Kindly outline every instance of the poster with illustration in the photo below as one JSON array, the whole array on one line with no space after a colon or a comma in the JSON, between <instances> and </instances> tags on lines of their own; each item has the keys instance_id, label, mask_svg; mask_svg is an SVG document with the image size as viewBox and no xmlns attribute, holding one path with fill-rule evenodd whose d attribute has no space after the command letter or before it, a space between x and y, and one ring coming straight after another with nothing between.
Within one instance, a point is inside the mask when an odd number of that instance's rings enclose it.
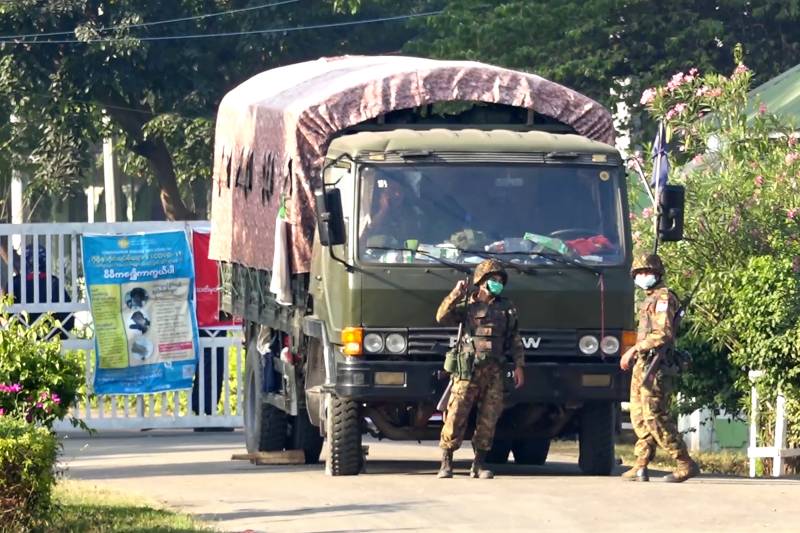
<instances>
[{"instance_id":1,"label":"poster with illustration","mask_svg":"<svg viewBox=\"0 0 800 533\"><path fill-rule=\"evenodd\" d=\"M183 230L143 234L117 235L83 235L82 240L84 269L95 333L96 369L94 375L94 393L99 394L139 394L191 388L198 357L198 334L194 308L194 268L186 234Z\"/></svg>"}]
</instances>

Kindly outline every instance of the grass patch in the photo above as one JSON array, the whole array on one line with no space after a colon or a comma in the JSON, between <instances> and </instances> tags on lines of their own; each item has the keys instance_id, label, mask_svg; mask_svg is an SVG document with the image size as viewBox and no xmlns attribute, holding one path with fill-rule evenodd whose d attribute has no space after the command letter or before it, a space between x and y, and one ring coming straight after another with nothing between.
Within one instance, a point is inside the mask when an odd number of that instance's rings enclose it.
<instances>
[{"instance_id":1,"label":"grass patch","mask_svg":"<svg viewBox=\"0 0 800 533\"><path fill-rule=\"evenodd\" d=\"M702 472L706 474L714 474L744 476L748 474L748 458L744 452L726 451L716 452L690 452L695 461L699 464ZM655 459L650 463L653 469L672 471L675 467L675 462L663 450L658 449ZM621 458L625 465L633 465L635 461L634 444L616 443L616 455ZM573 455L578 456L578 445L576 441L554 441L551 446L551 452Z\"/></svg>"},{"instance_id":2,"label":"grass patch","mask_svg":"<svg viewBox=\"0 0 800 533\"><path fill-rule=\"evenodd\" d=\"M58 483L54 493L55 508L53 512L51 522L45 530L49 532L149 532L172 533L209 532L213 530L187 515L160 508L153 507L146 502L100 489L84 482L65 480Z\"/></svg>"}]
</instances>

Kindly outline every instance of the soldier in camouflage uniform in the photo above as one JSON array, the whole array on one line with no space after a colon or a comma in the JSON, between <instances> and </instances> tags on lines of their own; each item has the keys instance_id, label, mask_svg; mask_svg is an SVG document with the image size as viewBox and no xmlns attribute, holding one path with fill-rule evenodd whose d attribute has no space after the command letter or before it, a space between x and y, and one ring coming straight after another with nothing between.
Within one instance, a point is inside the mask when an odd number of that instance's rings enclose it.
<instances>
[{"instance_id":1,"label":"soldier in camouflage uniform","mask_svg":"<svg viewBox=\"0 0 800 533\"><path fill-rule=\"evenodd\" d=\"M485 458L492 444L496 424L503 410L503 373L507 354L511 355L515 364L514 379L517 389L523 385L524 352L519 334L516 307L507 299L499 296L507 281L507 275L501 263L489 258L477 266L473 278L473 283L477 290L465 300L467 286L465 281L461 280L440 305L436 318L439 323L450 325L463 323L465 333L460 346L460 351L474 356L474 369L470 378L464 379L454 376L440 443L443 453L442 463L438 478L452 478L452 453L460 447L472 407L477 402L477 422L472 441L475 457L471 470L471 476L486 479L493 477L493 473L484 466Z\"/></svg>"},{"instance_id":2,"label":"soldier in camouflage uniform","mask_svg":"<svg viewBox=\"0 0 800 533\"><path fill-rule=\"evenodd\" d=\"M689 455L686 446L677 429L675 422L670 416L668 407L673 377L677 367L674 357L675 332L673 326L679 303L675 295L665 285L663 279L665 273L662 261L658 255L653 254L637 258L634 262L631 273L637 286L646 292L646 297L639 310L639 321L637 343L622 355L620 365L623 370L628 370L633 362L630 403L630 415L633 428L638 439L635 446L636 464L621 476L626 479L636 481L649 481L647 466L654 456L658 445L667 451L677 462L677 470L663 479L668 482L681 482L699 474L699 468ZM651 359L660 350L662 355L662 361L652 380L644 384L646 368Z\"/></svg>"}]
</instances>

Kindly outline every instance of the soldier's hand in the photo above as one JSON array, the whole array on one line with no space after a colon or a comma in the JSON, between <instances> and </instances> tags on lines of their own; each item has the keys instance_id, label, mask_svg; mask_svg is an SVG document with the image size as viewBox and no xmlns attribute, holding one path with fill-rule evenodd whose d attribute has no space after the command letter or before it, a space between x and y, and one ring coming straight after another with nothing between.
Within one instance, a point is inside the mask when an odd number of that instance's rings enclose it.
<instances>
[{"instance_id":1,"label":"soldier's hand","mask_svg":"<svg viewBox=\"0 0 800 533\"><path fill-rule=\"evenodd\" d=\"M524 371L522 367L515 367L513 374L514 382L516 390L520 388L524 385L525 380L524 377Z\"/></svg>"},{"instance_id":2,"label":"soldier's hand","mask_svg":"<svg viewBox=\"0 0 800 533\"><path fill-rule=\"evenodd\" d=\"M621 358L620 363L620 368L625 371L629 370L631 366L631 363L636 354L635 347L631 347L625 352Z\"/></svg>"},{"instance_id":3,"label":"soldier's hand","mask_svg":"<svg viewBox=\"0 0 800 533\"><path fill-rule=\"evenodd\" d=\"M457 282L452 292L459 295L463 295L466 291L467 285L466 286L466 281L462 279Z\"/></svg>"}]
</instances>

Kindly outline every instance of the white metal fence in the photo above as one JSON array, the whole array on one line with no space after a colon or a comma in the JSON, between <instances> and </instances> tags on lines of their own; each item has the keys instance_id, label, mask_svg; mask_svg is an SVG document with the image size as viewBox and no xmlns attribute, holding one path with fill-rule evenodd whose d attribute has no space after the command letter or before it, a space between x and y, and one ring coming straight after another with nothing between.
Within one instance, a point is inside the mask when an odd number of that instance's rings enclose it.
<instances>
[{"instance_id":1,"label":"white metal fence","mask_svg":"<svg viewBox=\"0 0 800 533\"><path fill-rule=\"evenodd\" d=\"M208 229L208 221L196 222L67 223L59 224L0 224L0 292L14 295L16 303L6 310L18 320L24 321L23 312L30 313L29 324L35 323L42 313L51 312L62 322L62 328L56 332L62 336L62 351L80 351L84 354L87 390L91 391L95 361L92 320L86 295L82 263L80 238L82 234L122 234L174 230ZM73 407L74 414L85 421L89 427L99 430L132 430L162 428L237 427L242 425L242 401L244 360L241 329L226 329L201 330L200 359L193 390L131 396L96 396ZM26 262L27 249L34 251ZM67 429L69 424L62 424L56 429Z\"/></svg>"}]
</instances>

